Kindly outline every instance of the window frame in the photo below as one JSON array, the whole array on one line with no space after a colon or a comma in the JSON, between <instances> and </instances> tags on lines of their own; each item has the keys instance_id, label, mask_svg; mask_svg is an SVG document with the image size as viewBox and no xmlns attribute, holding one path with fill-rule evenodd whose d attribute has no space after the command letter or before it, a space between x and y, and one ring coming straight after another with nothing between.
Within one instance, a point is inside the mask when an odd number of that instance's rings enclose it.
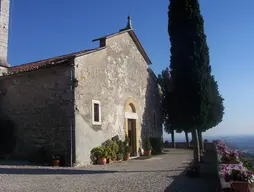
<instances>
[{"instance_id":1,"label":"window frame","mask_svg":"<svg viewBox=\"0 0 254 192\"><path fill-rule=\"evenodd\" d=\"M95 125L101 125L101 102L98 100L92 100L92 124ZM95 109L95 104L98 104L99 106L99 121L95 121L95 117L94 119L95 113L94 115Z\"/></svg>"}]
</instances>

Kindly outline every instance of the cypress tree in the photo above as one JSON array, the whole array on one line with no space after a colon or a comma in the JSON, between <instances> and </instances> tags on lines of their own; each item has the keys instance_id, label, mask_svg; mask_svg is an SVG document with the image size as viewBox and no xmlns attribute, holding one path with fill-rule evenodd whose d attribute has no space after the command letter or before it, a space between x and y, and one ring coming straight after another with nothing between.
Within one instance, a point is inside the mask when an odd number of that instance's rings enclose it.
<instances>
[{"instance_id":1,"label":"cypress tree","mask_svg":"<svg viewBox=\"0 0 254 192\"><path fill-rule=\"evenodd\" d=\"M224 100L222 96L220 95L217 82L215 80L214 76L211 76L210 86L209 93L209 103L208 114L206 122L199 131L199 138L200 148L203 149L202 132L204 132L216 126L220 123L222 122L224 113L224 107L223 102Z\"/></svg>"},{"instance_id":2,"label":"cypress tree","mask_svg":"<svg viewBox=\"0 0 254 192\"><path fill-rule=\"evenodd\" d=\"M168 30L171 45L170 68L172 84L171 95L171 101L170 103L172 108L171 119L171 123L173 127L180 127L184 130L192 132L192 139L194 143L194 158L196 161L200 161L199 149L199 145L197 136L197 132L206 122L208 116L209 102L209 91L211 75L211 69L209 57L209 51L204 30L204 22L200 12L200 9L198 0L170 0L170 3L168 13Z\"/></svg>"},{"instance_id":3,"label":"cypress tree","mask_svg":"<svg viewBox=\"0 0 254 192\"><path fill-rule=\"evenodd\" d=\"M164 129L166 133L171 134L172 147L175 147L174 130L174 129L171 124L170 115L170 103L171 97L170 99L171 86L171 82L170 73L168 68L167 68L161 72L162 73L158 75L158 83L160 84L162 92L162 105L163 117L163 121Z\"/></svg>"}]
</instances>

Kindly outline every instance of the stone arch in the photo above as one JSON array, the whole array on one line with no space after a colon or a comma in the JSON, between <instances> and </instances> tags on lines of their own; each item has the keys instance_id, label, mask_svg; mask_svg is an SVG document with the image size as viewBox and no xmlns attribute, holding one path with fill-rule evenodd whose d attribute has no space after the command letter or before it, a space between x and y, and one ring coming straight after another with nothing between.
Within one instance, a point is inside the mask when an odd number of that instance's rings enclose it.
<instances>
[{"instance_id":1,"label":"stone arch","mask_svg":"<svg viewBox=\"0 0 254 192\"><path fill-rule=\"evenodd\" d=\"M128 98L125 104L125 134L133 139L134 146L133 149L134 152L133 153L134 156L138 155L138 153L140 146L141 141L140 136L141 134L140 129L140 125L138 113L139 109L137 104L135 100L132 98ZM132 127L130 130L130 122Z\"/></svg>"},{"instance_id":2,"label":"stone arch","mask_svg":"<svg viewBox=\"0 0 254 192\"><path fill-rule=\"evenodd\" d=\"M133 103L129 103L127 111L129 112L136 113L136 109Z\"/></svg>"}]
</instances>

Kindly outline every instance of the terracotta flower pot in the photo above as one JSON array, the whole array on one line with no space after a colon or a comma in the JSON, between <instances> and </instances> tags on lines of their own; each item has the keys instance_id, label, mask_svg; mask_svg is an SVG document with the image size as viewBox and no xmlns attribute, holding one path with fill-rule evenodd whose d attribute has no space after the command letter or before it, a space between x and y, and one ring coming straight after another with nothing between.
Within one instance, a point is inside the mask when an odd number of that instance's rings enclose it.
<instances>
[{"instance_id":1,"label":"terracotta flower pot","mask_svg":"<svg viewBox=\"0 0 254 192\"><path fill-rule=\"evenodd\" d=\"M58 159L53 159L53 162L52 163L54 167L58 167L60 164L60 160Z\"/></svg>"},{"instance_id":2,"label":"terracotta flower pot","mask_svg":"<svg viewBox=\"0 0 254 192\"><path fill-rule=\"evenodd\" d=\"M108 158L107 161L108 164L110 164L114 162L112 159Z\"/></svg>"},{"instance_id":3,"label":"terracotta flower pot","mask_svg":"<svg viewBox=\"0 0 254 192\"><path fill-rule=\"evenodd\" d=\"M105 158L99 158L97 163L101 165L105 165L107 163L107 159Z\"/></svg>"},{"instance_id":4,"label":"terracotta flower pot","mask_svg":"<svg viewBox=\"0 0 254 192\"><path fill-rule=\"evenodd\" d=\"M128 154L124 155L123 160L125 161L129 160L130 156L130 153L126 153Z\"/></svg>"},{"instance_id":5,"label":"terracotta flower pot","mask_svg":"<svg viewBox=\"0 0 254 192\"><path fill-rule=\"evenodd\" d=\"M150 156L151 154L151 150L144 150L144 156Z\"/></svg>"}]
</instances>

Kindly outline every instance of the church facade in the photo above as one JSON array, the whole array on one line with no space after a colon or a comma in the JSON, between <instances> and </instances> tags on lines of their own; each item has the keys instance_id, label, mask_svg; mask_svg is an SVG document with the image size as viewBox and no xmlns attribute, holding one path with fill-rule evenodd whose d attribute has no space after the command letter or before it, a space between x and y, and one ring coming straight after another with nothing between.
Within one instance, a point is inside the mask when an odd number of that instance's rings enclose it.
<instances>
[{"instance_id":1,"label":"church facade","mask_svg":"<svg viewBox=\"0 0 254 192\"><path fill-rule=\"evenodd\" d=\"M31 160L38 156L39 150L43 147L50 149L55 154L60 154L64 156L67 165L85 165L90 164L90 149L117 135L123 140L126 134L130 139L132 144L132 154L136 156L140 155L139 151L142 147L142 141L146 136L160 138L162 137L162 125L161 94L156 77L149 67L151 62L131 26L129 17L127 27L118 32L93 40L99 41L100 47L91 49L12 67L2 62L0 69L0 106L1 114L11 120L15 126L16 144L9 158Z\"/></svg>"}]
</instances>

